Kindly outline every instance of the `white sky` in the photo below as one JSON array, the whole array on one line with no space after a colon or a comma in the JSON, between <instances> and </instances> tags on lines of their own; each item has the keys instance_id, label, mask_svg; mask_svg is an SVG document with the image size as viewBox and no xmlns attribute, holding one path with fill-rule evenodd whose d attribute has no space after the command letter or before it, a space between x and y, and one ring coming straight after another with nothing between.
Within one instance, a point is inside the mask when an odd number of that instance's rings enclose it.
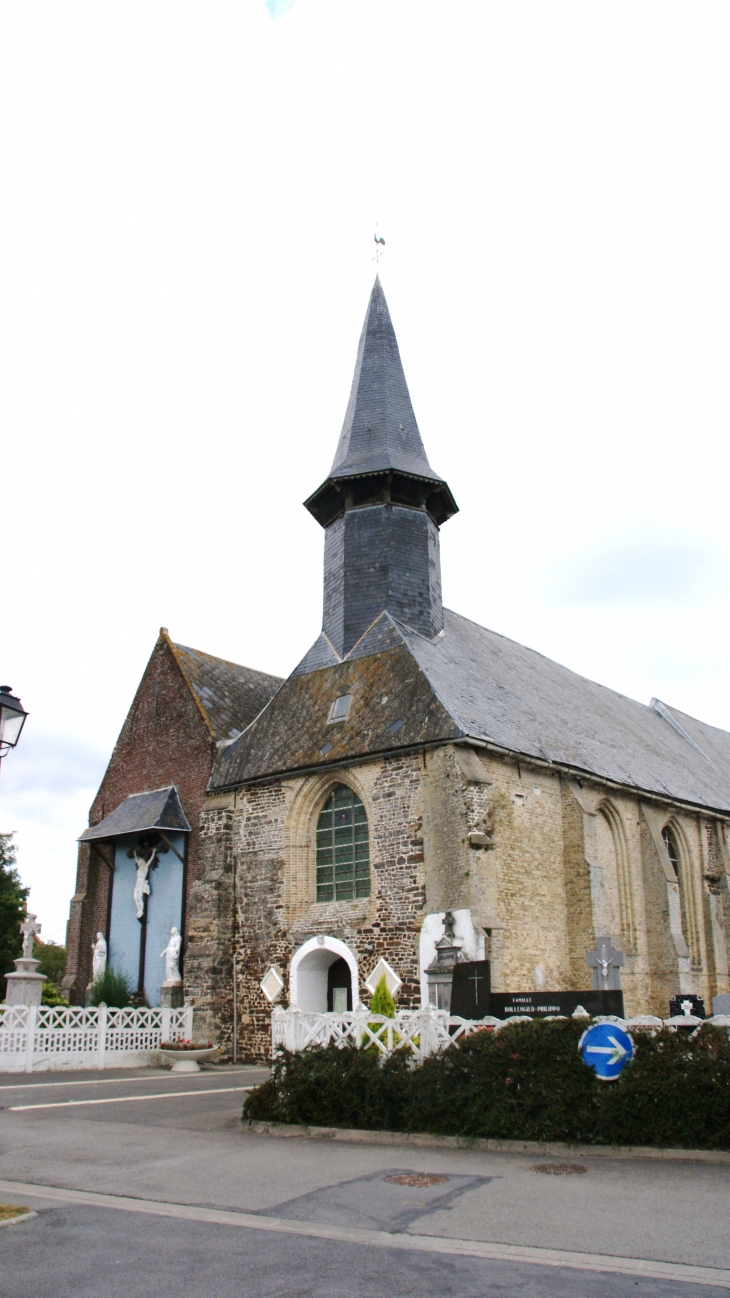
<instances>
[{"instance_id":1,"label":"white sky","mask_svg":"<svg viewBox=\"0 0 730 1298\"><path fill-rule=\"evenodd\" d=\"M0 351L2 358L4 610L0 673L31 713L18 749L1 764L0 830L18 830L19 864L46 935L62 941L75 872L75 842L161 623L180 641L254 667L286 675L320 629L322 532L300 503L325 478L339 434L371 281L374 222L388 241L381 272L430 463L449 481L462 512L441 531L446 605L646 703L651 696L730 729L728 458L730 8L722 3L379 0L220 0L214 4L37 0L0 9Z\"/></svg>"}]
</instances>

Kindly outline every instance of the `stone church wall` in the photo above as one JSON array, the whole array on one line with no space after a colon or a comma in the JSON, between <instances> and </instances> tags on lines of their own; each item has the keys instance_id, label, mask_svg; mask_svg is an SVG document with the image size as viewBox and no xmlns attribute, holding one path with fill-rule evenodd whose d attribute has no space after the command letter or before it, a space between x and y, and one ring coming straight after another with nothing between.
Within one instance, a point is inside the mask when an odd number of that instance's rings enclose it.
<instances>
[{"instance_id":1,"label":"stone church wall","mask_svg":"<svg viewBox=\"0 0 730 1298\"><path fill-rule=\"evenodd\" d=\"M584 782L582 786L543 769L481 753L470 768L454 745L429 751L389 756L339 770L265 783L208 799L201 823L201 866L190 893L186 988L196 1005L196 1030L230 1048L234 950L238 971L239 1058L266 1059L270 1048L270 1006L259 986L268 967L277 966L289 989L289 965L296 950L319 933L346 943L358 962L361 998L368 999L362 984L383 955L404 981L397 1003L404 1009L419 1004L419 937L425 914L467 908L477 929L487 930L493 990L524 991L590 988L593 978L584 958L600 933L609 933L626 953L623 980L627 1013L667 1013L669 998L680 990L696 990L707 999L727 985L726 925L730 896L716 828L708 821L668 807L658 810L653 834L637 795ZM370 833L371 895L353 902L317 903L315 889L315 829L320 809L336 783L348 783L365 803ZM656 828L670 821L682 846L682 923L695 954L681 985L682 961L670 925L666 869L656 847Z\"/></svg>"}]
</instances>

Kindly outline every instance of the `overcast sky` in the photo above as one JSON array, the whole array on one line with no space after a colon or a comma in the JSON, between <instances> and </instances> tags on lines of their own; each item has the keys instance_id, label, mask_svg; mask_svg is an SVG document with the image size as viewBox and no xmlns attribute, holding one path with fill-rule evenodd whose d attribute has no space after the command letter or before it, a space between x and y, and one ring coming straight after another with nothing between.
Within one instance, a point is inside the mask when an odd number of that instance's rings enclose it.
<instances>
[{"instance_id":1,"label":"overcast sky","mask_svg":"<svg viewBox=\"0 0 730 1298\"><path fill-rule=\"evenodd\" d=\"M422 436L433 467L447 479L462 511L441 530L446 605L644 703L652 697L730 729L728 470L730 7L722 3L520 0L220 0L209 3L40 1L0 9L0 346L2 357L4 611L0 673L31 713L18 749L1 764L0 830L17 830L20 869L47 936L63 941L75 870L76 840L161 624L178 641L268 672L288 674L320 630L323 532L300 504L325 477L338 439L372 277L375 222L387 243L381 271Z\"/></svg>"}]
</instances>

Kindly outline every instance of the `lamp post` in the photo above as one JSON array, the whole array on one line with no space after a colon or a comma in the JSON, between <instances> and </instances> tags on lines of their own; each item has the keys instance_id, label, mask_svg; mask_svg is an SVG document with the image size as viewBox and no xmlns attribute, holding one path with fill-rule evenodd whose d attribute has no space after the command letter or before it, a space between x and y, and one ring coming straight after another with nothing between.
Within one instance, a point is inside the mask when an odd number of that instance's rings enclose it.
<instances>
[{"instance_id":1,"label":"lamp post","mask_svg":"<svg viewBox=\"0 0 730 1298\"><path fill-rule=\"evenodd\" d=\"M10 686L0 686L0 761L9 749L14 748L17 744L27 715L19 699L12 694Z\"/></svg>"}]
</instances>

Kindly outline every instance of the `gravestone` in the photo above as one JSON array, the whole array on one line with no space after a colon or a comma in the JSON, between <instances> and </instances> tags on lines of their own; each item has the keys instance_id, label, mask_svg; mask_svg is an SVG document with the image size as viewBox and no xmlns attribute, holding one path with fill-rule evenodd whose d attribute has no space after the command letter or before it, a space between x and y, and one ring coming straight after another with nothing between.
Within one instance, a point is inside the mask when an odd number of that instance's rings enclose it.
<instances>
[{"instance_id":1,"label":"gravestone","mask_svg":"<svg viewBox=\"0 0 730 1298\"><path fill-rule=\"evenodd\" d=\"M703 999L699 996L694 994L680 994L671 998L670 1003L670 1017L692 1015L700 1019L706 1019L706 1014L705 1007Z\"/></svg>"},{"instance_id":2,"label":"gravestone","mask_svg":"<svg viewBox=\"0 0 730 1298\"><path fill-rule=\"evenodd\" d=\"M486 960L457 963L453 967L453 974L450 1011L452 1015L468 1019L481 1019L490 1014L490 962Z\"/></svg>"},{"instance_id":3,"label":"gravestone","mask_svg":"<svg viewBox=\"0 0 730 1298\"><path fill-rule=\"evenodd\" d=\"M493 993L490 998L490 1015L502 1019L518 1015L537 1017L557 1015L571 1017L581 1006L590 1017L613 1015L624 1019L623 991L617 990L603 991L597 990L577 991L544 991L509 993Z\"/></svg>"},{"instance_id":4,"label":"gravestone","mask_svg":"<svg viewBox=\"0 0 730 1298\"><path fill-rule=\"evenodd\" d=\"M730 994L726 993L721 993L713 997L712 1001L713 1015L730 1015Z\"/></svg>"}]
</instances>

